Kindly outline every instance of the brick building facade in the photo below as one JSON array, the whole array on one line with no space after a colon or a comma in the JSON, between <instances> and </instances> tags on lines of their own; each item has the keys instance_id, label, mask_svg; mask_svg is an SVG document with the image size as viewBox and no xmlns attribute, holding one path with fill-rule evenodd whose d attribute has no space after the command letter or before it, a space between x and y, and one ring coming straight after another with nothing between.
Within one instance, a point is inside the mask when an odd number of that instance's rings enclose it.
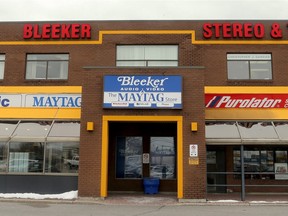
<instances>
[{"instance_id":1,"label":"brick building facade","mask_svg":"<svg viewBox=\"0 0 288 216\"><path fill-rule=\"evenodd\" d=\"M172 192L179 199L190 199L205 200L208 192L238 191L247 184L246 191L268 192L287 191L287 141L285 135L287 121L286 104L288 97L287 60L288 52L286 48L288 41L286 21L243 22L203 21L91 21L85 22L74 22L0 23L0 92L1 100L0 125L1 163L0 172L1 192L22 192L57 193L69 190L79 190L79 196L92 197L106 197L114 191L127 192L143 192L143 179L150 177L160 178L159 192ZM254 188L254 184L275 186ZM164 84L171 80L175 83Z\"/></svg>"}]
</instances>

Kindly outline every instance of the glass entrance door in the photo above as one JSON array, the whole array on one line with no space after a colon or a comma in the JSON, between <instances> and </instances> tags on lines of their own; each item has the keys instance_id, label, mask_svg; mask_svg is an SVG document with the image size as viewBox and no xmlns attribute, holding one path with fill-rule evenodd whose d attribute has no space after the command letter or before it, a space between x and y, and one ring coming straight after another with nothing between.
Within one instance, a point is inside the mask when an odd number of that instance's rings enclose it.
<instances>
[{"instance_id":1,"label":"glass entrance door","mask_svg":"<svg viewBox=\"0 0 288 216\"><path fill-rule=\"evenodd\" d=\"M176 139L177 141L176 132L177 134L176 124L172 123L122 123L121 122L111 124L109 128L109 149L108 190L113 191L143 191L143 178L150 177L160 178L160 191L168 191L172 192L177 190L176 173Z\"/></svg>"},{"instance_id":2,"label":"glass entrance door","mask_svg":"<svg viewBox=\"0 0 288 216\"><path fill-rule=\"evenodd\" d=\"M116 160L116 178L120 178L133 179L142 178L144 173L147 173L142 169L144 168L143 164L149 164L149 176L144 176L145 177L150 177L162 179L175 179L175 150L174 137L150 137L150 152L143 153L143 137L117 137Z\"/></svg>"},{"instance_id":3,"label":"glass entrance door","mask_svg":"<svg viewBox=\"0 0 288 216\"><path fill-rule=\"evenodd\" d=\"M175 150L174 137L150 137L150 177L154 177L162 179L175 179Z\"/></svg>"},{"instance_id":4,"label":"glass entrance door","mask_svg":"<svg viewBox=\"0 0 288 216\"><path fill-rule=\"evenodd\" d=\"M143 137L117 137L116 156L116 178L124 178L133 179L142 178L143 174L142 167L143 142Z\"/></svg>"}]
</instances>

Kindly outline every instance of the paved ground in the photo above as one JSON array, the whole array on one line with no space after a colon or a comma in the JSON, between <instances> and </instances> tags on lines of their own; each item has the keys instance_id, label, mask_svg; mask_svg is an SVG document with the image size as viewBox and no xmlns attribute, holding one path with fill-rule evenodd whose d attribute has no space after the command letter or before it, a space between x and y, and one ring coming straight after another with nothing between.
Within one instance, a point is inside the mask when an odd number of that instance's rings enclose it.
<instances>
[{"instance_id":1,"label":"paved ground","mask_svg":"<svg viewBox=\"0 0 288 216\"><path fill-rule=\"evenodd\" d=\"M170 195L164 194L166 195L160 194L149 195L139 194L110 194L105 200L99 199L80 199L75 202L88 202L102 204L113 205L183 205L187 204L194 205L230 205L234 204L241 205L271 204L269 205L276 204L280 205L283 204L288 204L288 194L246 194L244 202L243 200L242 202L240 193L228 193L224 194L208 194L207 201L195 202L191 202L191 200L182 200L180 203L176 197L176 194Z\"/></svg>"},{"instance_id":2,"label":"paved ground","mask_svg":"<svg viewBox=\"0 0 288 216\"><path fill-rule=\"evenodd\" d=\"M83 198L72 201L46 200L34 200L4 199L0 200L0 215L3 216L59 216L224 216L228 215L239 216L253 216L257 215L266 216L284 216L288 210L288 198L281 196L282 202L279 201L280 197L273 196L276 200L266 198L266 201L261 201L263 197L256 196L254 199L261 198L256 200L241 202L233 200L223 200L220 202L216 198L220 196L214 196L215 200L208 200L208 202L194 203L179 203L175 196L165 195L142 195L110 195L106 200L98 199L87 199Z\"/></svg>"},{"instance_id":3,"label":"paved ground","mask_svg":"<svg viewBox=\"0 0 288 216\"><path fill-rule=\"evenodd\" d=\"M75 200L55 200L51 199L45 200L18 199L0 199L0 202L36 202L41 203L45 202L52 203L79 204L86 204L109 205L129 205L131 206L136 205L159 206L166 205L164 206L173 205L177 206L182 205L288 205L288 194L250 194L246 194L244 201L241 201L241 195L237 193L215 194L208 194L206 201L202 200L198 202L191 202L191 200L183 200L179 202L175 194L157 194L149 195L140 193L138 194L115 194L110 194L107 198L103 199L99 198L79 198Z\"/></svg>"}]
</instances>

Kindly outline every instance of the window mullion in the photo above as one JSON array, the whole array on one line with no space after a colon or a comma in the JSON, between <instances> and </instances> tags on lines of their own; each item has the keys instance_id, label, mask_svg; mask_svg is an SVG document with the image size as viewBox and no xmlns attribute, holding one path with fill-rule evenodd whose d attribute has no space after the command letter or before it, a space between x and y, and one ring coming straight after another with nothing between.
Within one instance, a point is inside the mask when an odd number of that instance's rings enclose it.
<instances>
[{"instance_id":1,"label":"window mullion","mask_svg":"<svg viewBox=\"0 0 288 216\"><path fill-rule=\"evenodd\" d=\"M46 79L47 80L48 80L48 76L49 62L51 62L47 60L46 63L46 77L45 75Z\"/></svg>"},{"instance_id":2,"label":"window mullion","mask_svg":"<svg viewBox=\"0 0 288 216\"><path fill-rule=\"evenodd\" d=\"M251 61L248 61L248 65L249 75L249 79L250 81L252 77L251 74Z\"/></svg>"}]
</instances>

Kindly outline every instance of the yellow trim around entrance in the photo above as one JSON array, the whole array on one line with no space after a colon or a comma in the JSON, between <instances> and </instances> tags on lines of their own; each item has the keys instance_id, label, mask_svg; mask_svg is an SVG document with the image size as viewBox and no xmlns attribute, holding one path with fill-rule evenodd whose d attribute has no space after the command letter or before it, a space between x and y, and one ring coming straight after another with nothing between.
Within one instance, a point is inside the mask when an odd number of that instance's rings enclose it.
<instances>
[{"instance_id":1,"label":"yellow trim around entrance","mask_svg":"<svg viewBox=\"0 0 288 216\"><path fill-rule=\"evenodd\" d=\"M177 195L178 199L183 198L183 138L182 140L183 135L183 131L182 127L183 123L183 119L182 116L103 116L102 121L102 146L101 159L102 157L101 164L101 183L100 196L104 198L107 197L108 181L108 159L109 142L108 137L109 133L108 122L112 121L127 122L131 121L132 122L177 122Z\"/></svg>"}]
</instances>

